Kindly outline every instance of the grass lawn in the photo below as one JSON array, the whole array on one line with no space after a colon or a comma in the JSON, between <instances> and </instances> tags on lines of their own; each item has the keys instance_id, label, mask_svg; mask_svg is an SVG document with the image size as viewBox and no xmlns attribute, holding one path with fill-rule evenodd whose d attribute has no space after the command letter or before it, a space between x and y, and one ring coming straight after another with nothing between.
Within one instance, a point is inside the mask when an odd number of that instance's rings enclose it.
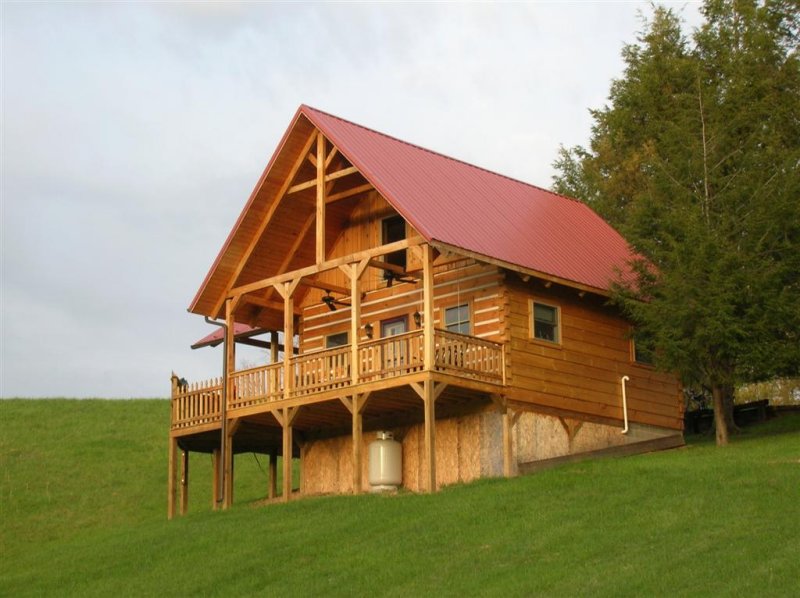
<instances>
[{"instance_id":1,"label":"grass lawn","mask_svg":"<svg viewBox=\"0 0 800 598\"><path fill-rule=\"evenodd\" d=\"M364 595L630 595L797 595L800 577L800 415L786 416L748 430L725 449L717 449L710 438L694 438L685 449L619 459L579 463L511 480L489 480L447 488L437 494L313 498L256 508L251 505L266 493L265 459L237 456L236 505L230 511L211 513L209 457L193 457L189 516L166 522L167 401L4 401L0 402L0 595Z\"/></svg>"}]
</instances>

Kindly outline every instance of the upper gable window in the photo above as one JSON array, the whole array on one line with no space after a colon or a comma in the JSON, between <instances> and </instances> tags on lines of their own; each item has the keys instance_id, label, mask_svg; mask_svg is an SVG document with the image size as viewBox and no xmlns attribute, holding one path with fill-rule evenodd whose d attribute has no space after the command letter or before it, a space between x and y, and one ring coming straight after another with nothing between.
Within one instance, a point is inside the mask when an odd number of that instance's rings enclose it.
<instances>
[{"instance_id":1,"label":"upper gable window","mask_svg":"<svg viewBox=\"0 0 800 598\"><path fill-rule=\"evenodd\" d=\"M532 301L532 321L531 323L532 335L535 339L556 343L560 343L560 318L559 307L546 304L536 301Z\"/></svg>"},{"instance_id":2,"label":"upper gable window","mask_svg":"<svg viewBox=\"0 0 800 598\"><path fill-rule=\"evenodd\" d=\"M406 224L404 219L400 215L382 219L382 244L387 244L406 239ZM407 265L406 250L400 250L384 256L384 261L390 264L400 267L405 270ZM389 270L385 271L385 277L389 278Z\"/></svg>"}]
</instances>

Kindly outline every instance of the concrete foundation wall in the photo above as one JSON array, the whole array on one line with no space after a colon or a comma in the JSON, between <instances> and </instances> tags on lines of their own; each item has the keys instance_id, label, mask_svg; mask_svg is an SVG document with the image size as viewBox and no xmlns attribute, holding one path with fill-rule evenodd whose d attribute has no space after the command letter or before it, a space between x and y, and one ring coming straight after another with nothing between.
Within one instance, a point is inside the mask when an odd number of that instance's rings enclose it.
<instances>
[{"instance_id":1,"label":"concrete foundation wall","mask_svg":"<svg viewBox=\"0 0 800 598\"><path fill-rule=\"evenodd\" d=\"M623 435L619 427L524 411L513 428L514 473L518 464L633 443L676 434L674 430L632 423L628 434ZM436 421L436 473L438 486L471 481L479 478L501 476L503 472L502 416L490 406L483 412ZM349 435L308 442L302 447L301 477L301 491L307 495L352 493L352 440ZM408 427L387 428L402 445L403 465L403 488L413 491L423 491L427 472L424 442L424 425L420 423ZM369 491L368 469L369 444L375 440L375 432L364 432L362 439L362 491Z\"/></svg>"}]
</instances>

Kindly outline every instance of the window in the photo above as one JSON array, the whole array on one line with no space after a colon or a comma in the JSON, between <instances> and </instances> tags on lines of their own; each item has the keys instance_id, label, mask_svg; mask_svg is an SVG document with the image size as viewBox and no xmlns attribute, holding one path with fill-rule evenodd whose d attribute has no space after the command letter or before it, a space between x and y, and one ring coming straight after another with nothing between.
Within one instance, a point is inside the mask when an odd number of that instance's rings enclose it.
<instances>
[{"instance_id":1,"label":"window","mask_svg":"<svg viewBox=\"0 0 800 598\"><path fill-rule=\"evenodd\" d=\"M341 333L333 334L326 336L325 341L325 346L327 349L334 348L347 345L349 342L348 336L348 332L343 332Z\"/></svg>"},{"instance_id":2,"label":"window","mask_svg":"<svg viewBox=\"0 0 800 598\"><path fill-rule=\"evenodd\" d=\"M406 229L405 220L400 216L393 216L382 220L382 244L387 244L402 240L406 238ZM407 262L405 250L401 250L388 254L384 257L384 261L390 264L406 269ZM385 278L390 278L393 274L387 270L383 272Z\"/></svg>"},{"instance_id":3,"label":"window","mask_svg":"<svg viewBox=\"0 0 800 598\"><path fill-rule=\"evenodd\" d=\"M532 327L533 337L537 339L556 343L560 343L559 330L559 308L557 307L537 302L532 302L532 320L533 318Z\"/></svg>"},{"instance_id":4,"label":"window","mask_svg":"<svg viewBox=\"0 0 800 598\"><path fill-rule=\"evenodd\" d=\"M464 304L447 308L444 311L444 318L445 328L447 331L459 333L467 335L470 334L470 312L468 304Z\"/></svg>"},{"instance_id":5,"label":"window","mask_svg":"<svg viewBox=\"0 0 800 598\"><path fill-rule=\"evenodd\" d=\"M381 337L383 338L397 335L405 333L407 330L407 318L403 315L402 317L381 321Z\"/></svg>"},{"instance_id":6,"label":"window","mask_svg":"<svg viewBox=\"0 0 800 598\"><path fill-rule=\"evenodd\" d=\"M397 371L405 367L408 361L408 347L407 338L402 338L385 342L381 346L383 369L387 372ZM408 324L407 317L403 316L402 317L381 321L381 334L382 338L393 337L405 333L408 329Z\"/></svg>"},{"instance_id":7,"label":"window","mask_svg":"<svg viewBox=\"0 0 800 598\"><path fill-rule=\"evenodd\" d=\"M651 337L640 332L634 332L631 339L632 347L632 353L634 361L639 364L652 365L654 362L654 345Z\"/></svg>"}]
</instances>

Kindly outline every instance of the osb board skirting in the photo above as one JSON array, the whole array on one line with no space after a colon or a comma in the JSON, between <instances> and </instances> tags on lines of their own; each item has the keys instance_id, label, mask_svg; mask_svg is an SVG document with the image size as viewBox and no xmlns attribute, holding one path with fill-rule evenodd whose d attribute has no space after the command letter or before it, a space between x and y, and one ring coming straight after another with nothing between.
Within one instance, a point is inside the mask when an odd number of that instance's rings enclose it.
<instances>
[{"instance_id":1,"label":"osb board skirting","mask_svg":"<svg viewBox=\"0 0 800 598\"><path fill-rule=\"evenodd\" d=\"M515 459L516 463L524 463L552 459L565 456L627 445L675 435L675 430L632 423L627 434L622 434L622 428L619 426L533 412L522 412L514 428Z\"/></svg>"},{"instance_id":2,"label":"osb board skirting","mask_svg":"<svg viewBox=\"0 0 800 598\"><path fill-rule=\"evenodd\" d=\"M502 474L501 434L502 430L499 414L490 407L477 412L444 419L436 419L436 463L437 483L439 487L452 484L472 481L481 477ZM336 437L320 439L309 442L304 446L302 470L304 494L336 494L352 492L352 438L349 434ZM386 427L402 445L403 463L403 488L413 491L422 491L427 473L424 442L424 423L417 423L404 426ZM365 432L362 438L362 491L369 491L369 446L375 439L375 433Z\"/></svg>"},{"instance_id":3,"label":"osb board skirting","mask_svg":"<svg viewBox=\"0 0 800 598\"><path fill-rule=\"evenodd\" d=\"M677 442L674 430L632 423L628 434L623 435L619 426L533 412L519 412L512 432L513 452L512 473L533 471L533 462L553 462L572 456L616 449L622 454L643 452L652 440L658 446L664 442L672 446ZM467 482L484 477L495 477L503 474L503 455L502 446L503 430L502 415L491 405L486 405L479 411L436 420L436 470L438 487ZM304 443L302 469L304 494L335 494L352 492L352 437L348 434L334 437L322 438ZM416 422L402 425L386 426L382 428L394 433L395 439L402 443L403 465L403 488L414 492L423 491L427 472L424 442L424 423ZM375 438L374 431L364 432L362 439L362 491L369 491L369 445Z\"/></svg>"}]
</instances>

